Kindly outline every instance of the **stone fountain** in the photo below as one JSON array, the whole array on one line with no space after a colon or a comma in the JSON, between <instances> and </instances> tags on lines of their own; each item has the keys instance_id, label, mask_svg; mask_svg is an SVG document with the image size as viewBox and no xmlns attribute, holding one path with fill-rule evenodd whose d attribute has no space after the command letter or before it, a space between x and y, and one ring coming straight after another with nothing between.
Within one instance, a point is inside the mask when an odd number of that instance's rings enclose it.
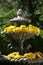
<instances>
[{"instance_id":1,"label":"stone fountain","mask_svg":"<svg viewBox=\"0 0 43 65\"><path fill-rule=\"evenodd\" d=\"M21 32L7 32L9 33L5 32L1 32L1 34L6 34L7 35L9 39L13 41L13 40L17 40L16 41L18 45L18 50L20 54L23 54L24 49L23 46L23 42L28 39L29 39L35 35L37 33L33 33ZM23 59L17 60L17 59L13 61L6 59L8 60L4 59L6 60L3 60L6 65L8 63L10 65L11 64L20 65L24 64L22 65L41 65L39 64L43 63L43 57L42 59L38 58L34 59L36 60ZM31 21L23 17L23 13L22 9L19 9L17 13L17 17L16 17L12 19L10 19L11 22L16 23L17 23L18 26L22 25L26 25L27 23L31 22ZM29 46L31 47L30 44ZM29 24L28 23L28 25L29 25ZM9 62L6 62L7 61Z\"/></svg>"},{"instance_id":2,"label":"stone fountain","mask_svg":"<svg viewBox=\"0 0 43 65\"><path fill-rule=\"evenodd\" d=\"M35 35L35 33L31 33L23 32L10 32L6 33L8 32L3 32L2 35L3 33L7 35L10 40L16 40L16 41L18 45L18 52L19 50L20 54L23 54L23 50L24 50L23 46L23 42L28 39L29 39ZM23 25L27 25L25 24L30 22L31 21L23 17L23 13L22 9L19 9L17 13L17 17L16 17L12 19L9 20L14 23L16 22L18 26ZM30 44L29 47L31 47ZM29 25L29 24L28 23L28 25Z\"/></svg>"},{"instance_id":3,"label":"stone fountain","mask_svg":"<svg viewBox=\"0 0 43 65\"><path fill-rule=\"evenodd\" d=\"M23 42L28 39L34 36L36 34L34 33L30 34L32 33L22 32L12 32L8 33L4 32L9 38L11 41L12 39L16 40L16 41L18 45L18 52L19 50L20 54L23 54L23 50L24 50L23 46ZM22 25L26 25L26 23L27 23L31 22L27 19L23 17L23 13L22 9L19 9L17 13L17 17L16 17L12 19L9 20L14 23L16 22L18 26ZM28 24L28 25L29 25L30 24ZM30 48L30 45L29 46Z\"/></svg>"}]
</instances>

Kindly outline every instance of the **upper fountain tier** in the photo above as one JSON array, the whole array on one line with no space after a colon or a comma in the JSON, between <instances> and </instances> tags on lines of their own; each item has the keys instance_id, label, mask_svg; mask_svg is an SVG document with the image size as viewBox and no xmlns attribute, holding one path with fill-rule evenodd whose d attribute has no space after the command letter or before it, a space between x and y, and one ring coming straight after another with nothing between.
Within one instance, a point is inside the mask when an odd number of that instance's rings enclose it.
<instances>
[{"instance_id":1,"label":"upper fountain tier","mask_svg":"<svg viewBox=\"0 0 43 65\"><path fill-rule=\"evenodd\" d=\"M21 25L22 24L26 24L32 21L30 21L30 20L23 17L23 13L22 9L19 9L17 12L17 17L16 17L12 19L9 20L12 21L13 21Z\"/></svg>"}]
</instances>

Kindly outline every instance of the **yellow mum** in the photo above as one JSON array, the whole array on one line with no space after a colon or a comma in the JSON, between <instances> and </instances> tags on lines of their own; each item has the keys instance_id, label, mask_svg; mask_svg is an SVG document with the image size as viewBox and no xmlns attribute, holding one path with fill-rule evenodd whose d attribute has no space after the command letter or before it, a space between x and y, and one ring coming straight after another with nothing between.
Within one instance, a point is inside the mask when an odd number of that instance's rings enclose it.
<instances>
[{"instance_id":1,"label":"yellow mum","mask_svg":"<svg viewBox=\"0 0 43 65\"><path fill-rule=\"evenodd\" d=\"M24 25L19 26L21 27L16 27L11 25L11 26L6 27L4 30L4 32L23 32L32 33L36 33L36 34L38 37L40 33L40 29L38 27L31 25L28 26Z\"/></svg>"},{"instance_id":2,"label":"yellow mum","mask_svg":"<svg viewBox=\"0 0 43 65\"><path fill-rule=\"evenodd\" d=\"M11 26L6 27L4 30L4 32L13 32L11 31L17 27L11 25Z\"/></svg>"},{"instance_id":3,"label":"yellow mum","mask_svg":"<svg viewBox=\"0 0 43 65\"><path fill-rule=\"evenodd\" d=\"M19 52L14 52L10 54L9 53L6 57L5 55L5 58L17 59L23 58L27 58L31 60L33 60L37 58L38 57L39 58L43 58L43 54L41 52L37 52L33 53L32 52L26 53L23 55L19 55Z\"/></svg>"},{"instance_id":4,"label":"yellow mum","mask_svg":"<svg viewBox=\"0 0 43 65\"><path fill-rule=\"evenodd\" d=\"M33 53L32 52L24 54L24 58L27 58L31 60L36 58L36 55Z\"/></svg>"},{"instance_id":5,"label":"yellow mum","mask_svg":"<svg viewBox=\"0 0 43 65\"><path fill-rule=\"evenodd\" d=\"M11 31L15 32L20 32L20 27L16 27L16 28Z\"/></svg>"},{"instance_id":6,"label":"yellow mum","mask_svg":"<svg viewBox=\"0 0 43 65\"><path fill-rule=\"evenodd\" d=\"M20 32L27 32L26 29L26 25L21 25L20 28Z\"/></svg>"}]
</instances>

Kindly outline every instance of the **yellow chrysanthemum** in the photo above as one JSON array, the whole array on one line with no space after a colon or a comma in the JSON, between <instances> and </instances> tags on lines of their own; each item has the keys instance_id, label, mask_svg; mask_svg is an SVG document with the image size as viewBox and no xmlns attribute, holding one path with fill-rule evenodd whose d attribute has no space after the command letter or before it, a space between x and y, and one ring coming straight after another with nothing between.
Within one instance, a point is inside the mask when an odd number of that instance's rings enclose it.
<instances>
[{"instance_id":1,"label":"yellow chrysanthemum","mask_svg":"<svg viewBox=\"0 0 43 65\"><path fill-rule=\"evenodd\" d=\"M36 34L38 37L40 33L40 29L38 27L31 25L28 26L24 25L19 26L21 27L16 27L11 25L11 26L6 27L4 30L4 32L23 32L32 33L36 33Z\"/></svg>"},{"instance_id":2,"label":"yellow chrysanthemum","mask_svg":"<svg viewBox=\"0 0 43 65\"><path fill-rule=\"evenodd\" d=\"M26 25L21 25L20 28L26 28Z\"/></svg>"},{"instance_id":3,"label":"yellow chrysanthemum","mask_svg":"<svg viewBox=\"0 0 43 65\"><path fill-rule=\"evenodd\" d=\"M43 58L43 54L40 52L36 52L35 55L36 53L36 57L41 58Z\"/></svg>"},{"instance_id":4,"label":"yellow chrysanthemum","mask_svg":"<svg viewBox=\"0 0 43 65\"><path fill-rule=\"evenodd\" d=\"M19 52L14 52L10 54L9 53L6 57L5 55L5 58L17 59L23 58L27 58L31 60L33 60L37 58L38 57L39 58L43 58L43 54L41 52L37 52L33 53L32 52L26 53L23 55L19 55Z\"/></svg>"},{"instance_id":5,"label":"yellow chrysanthemum","mask_svg":"<svg viewBox=\"0 0 43 65\"><path fill-rule=\"evenodd\" d=\"M11 31L15 32L20 32L20 28L18 27L17 27Z\"/></svg>"},{"instance_id":6,"label":"yellow chrysanthemum","mask_svg":"<svg viewBox=\"0 0 43 65\"><path fill-rule=\"evenodd\" d=\"M31 60L36 58L36 55L33 53L32 52L24 54L24 58L27 58Z\"/></svg>"},{"instance_id":7,"label":"yellow chrysanthemum","mask_svg":"<svg viewBox=\"0 0 43 65\"><path fill-rule=\"evenodd\" d=\"M20 32L26 32L26 25L21 25L20 28Z\"/></svg>"},{"instance_id":8,"label":"yellow chrysanthemum","mask_svg":"<svg viewBox=\"0 0 43 65\"><path fill-rule=\"evenodd\" d=\"M11 31L17 27L11 25L11 26L6 27L4 30L4 32L13 32Z\"/></svg>"},{"instance_id":9,"label":"yellow chrysanthemum","mask_svg":"<svg viewBox=\"0 0 43 65\"><path fill-rule=\"evenodd\" d=\"M41 29L37 28L37 34L35 35L39 36L40 32L40 30Z\"/></svg>"}]
</instances>

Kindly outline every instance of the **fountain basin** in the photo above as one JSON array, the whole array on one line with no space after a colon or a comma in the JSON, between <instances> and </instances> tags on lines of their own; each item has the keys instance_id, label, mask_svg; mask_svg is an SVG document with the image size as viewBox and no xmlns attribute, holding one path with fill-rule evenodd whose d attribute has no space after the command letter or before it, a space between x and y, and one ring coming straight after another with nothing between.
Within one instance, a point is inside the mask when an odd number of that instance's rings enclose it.
<instances>
[{"instance_id":1,"label":"fountain basin","mask_svg":"<svg viewBox=\"0 0 43 65\"><path fill-rule=\"evenodd\" d=\"M35 34L36 33L32 33L22 32L5 32L1 33L7 35L9 39L13 41L13 40L17 40L16 41L18 45L18 50L20 54L24 54L24 46L23 42L28 39L32 38Z\"/></svg>"},{"instance_id":2,"label":"fountain basin","mask_svg":"<svg viewBox=\"0 0 43 65\"><path fill-rule=\"evenodd\" d=\"M30 38L34 36L35 34L36 33L32 33L22 32L4 32L2 33L8 35L9 38L10 36L9 40L12 36L15 40L25 40Z\"/></svg>"},{"instance_id":3,"label":"fountain basin","mask_svg":"<svg viewBox=\"0 0 43 65\"><path fill-rule=\"evenodd\" d=\"M5 58L0 58L0 65L3 64L16 65L43 65L43 57L42 59L38 58L36 58L35 60L31 60L24 58L25 59L16 60L18 59L14 60L9 59L11 60L9 60Z\"/></svg>"}]
</instances>

